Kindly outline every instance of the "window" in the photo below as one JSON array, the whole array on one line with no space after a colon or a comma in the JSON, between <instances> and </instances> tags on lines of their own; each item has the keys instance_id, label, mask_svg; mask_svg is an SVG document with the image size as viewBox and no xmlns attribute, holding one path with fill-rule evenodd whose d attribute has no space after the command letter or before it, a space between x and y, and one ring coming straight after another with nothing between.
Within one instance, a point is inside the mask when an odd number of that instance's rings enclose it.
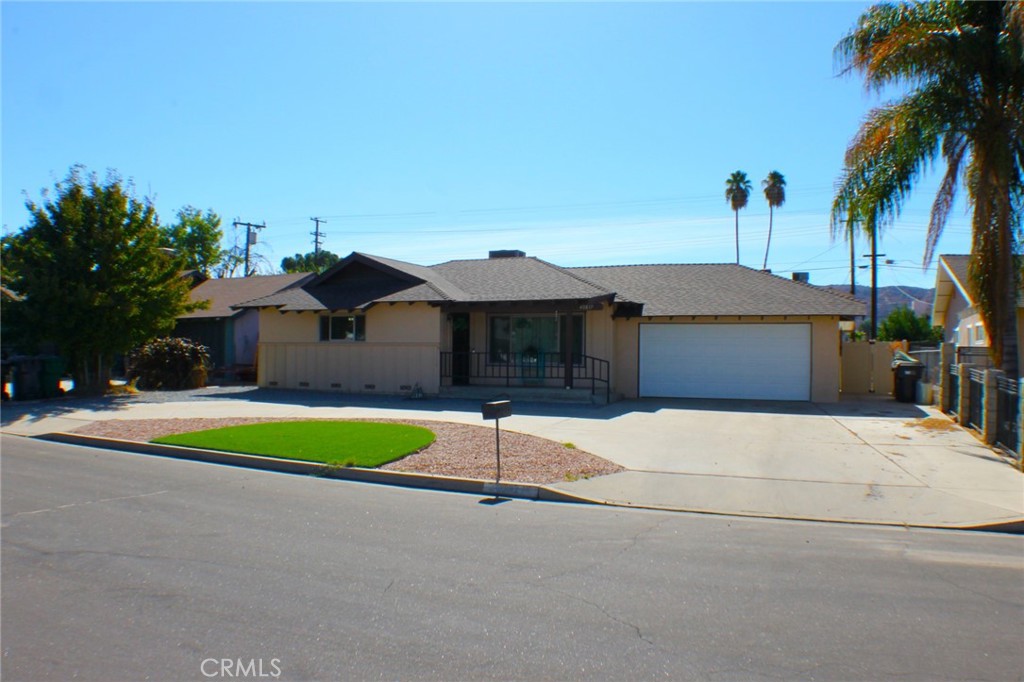
<instances>
[{"instance_id":1,"label":"window","mask_svg":"<svg viewBox=\"0 0 1024 682\"><path fill-rule=\"evenodd\" d=\"M569 337L568 325L572 323L572 351L575 363L579 363L584 352L584 317L581 313L572 315L544 316L518 315L494 315L489 317L488 332L488 358L491 363L504 363L517 359L526 359L543 355L564 353L568 351L564 346ZM549 358L548 362L555 361L561 363L561 359Z\"/></svg>"},{"instance_id":2,"label":"window","mask_svg":"<svg viewBox=\"0 0 1024 682\"><path fill-rule=\"evenodd\" d=\"M975 340L977 345L984 345L986 340L985 335L985 330L983 325L979 323L975 329Z\"/></svg>"},{"instance_id":3,"label":"window","mask_svg":"<svg viewBox=\"0 0 1024 682\"><path fill-rule=\"evenodd\" d=\"M320 316L319 337L321 341L335 341L339 340L356 341L365 341L365 316Z\"/></svg>"}]
</instances>

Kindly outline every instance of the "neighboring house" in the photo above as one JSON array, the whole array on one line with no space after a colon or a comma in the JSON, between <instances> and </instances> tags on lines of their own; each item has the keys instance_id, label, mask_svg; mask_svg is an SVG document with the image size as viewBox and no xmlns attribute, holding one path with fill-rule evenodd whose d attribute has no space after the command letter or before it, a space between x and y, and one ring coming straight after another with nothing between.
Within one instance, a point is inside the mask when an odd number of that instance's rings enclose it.
<instances>
[{"instance_id":1,"label":"neighboring house","mask_svg":"<svg viewBox=\"0 0 1024 682\"><path fill-rule=\"evenodd\" d=\"M865 306L849 297L737 265L648 265L565 268L513 251L500 251L487 259L451 261L427 267L355 252L313 280L235 307L260 310L259 385L394 394L420 390L435 395L456 384L592 388L622 397L695 397L838 401L839 392L839 320L862 314Z\"/></svg>"},{"instance_id":2,"label":"neighboring house","mask_svg":"<svg viewBox=\"0 0 1024 682\"><path fill-rule=\"evenodd\" d=\"M259 313L250 309L236 309L231 306L265 296L299 284L314 277L312 273L290 274L199 280L198 284L191 289L190 298L193 302L208 301L207 309L201 309L179 316L173 335L189 338L208 347L214 368L255 364L257 344L259 339Z\"/></svg>"},{"instance_id":3,"label":"neighboring house","mask_svg":"<svg viewBox=\"0 0 1024 682\"><path fill-rule=\"evenodd\" d=\"M943 327L945 341L960 347L989 347L990 337L980 314L976 309L968 284L968 255L940 255L937 269L935 296L932 311L932 324ZM1019 357L1024 358L1024 301L1018 294L1017 327Z\"/></svg>"}]
</instances>

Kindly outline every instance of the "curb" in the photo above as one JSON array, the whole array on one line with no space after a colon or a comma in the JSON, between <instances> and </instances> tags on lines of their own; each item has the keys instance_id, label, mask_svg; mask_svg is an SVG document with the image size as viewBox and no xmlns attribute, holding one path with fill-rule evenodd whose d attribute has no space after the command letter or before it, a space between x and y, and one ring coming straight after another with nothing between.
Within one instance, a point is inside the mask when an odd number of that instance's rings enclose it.
<instances>
[{"instance_id":1,"label":"curb","mask_svg":"<svg viewBox=\"0 0 1024 682\"><path fill-rule=\"evenodd\" d=\"M511 482L503 483L473 479L404 472L385 471L353 467L342 467L313 462L234 453L196 448L114 439L61 432L56 432L32 437L39 440L125 452L150 455L285 473L392 486L553 502L600 504L608 503L569 494L543 485Z\"/></svg>"},{"instance_id":2,"label":"curb","mask_svg":"<svg viewBox=\"0 0 1024 682\"><path fill-rule=\"evenodd\" d=\"M584 497L539 484L509 482L496 484L492 481L435 475L327 465L320 463L143 442L114 439L63 432L55 432L30 437L37 440L223 465L389 486L541 501L660 511L808 522L947 530L993 532L1011 534L1024 534L1024 519L995 522L987 524L932 525L890 521L792 516L751 512L730 512L706 509L673 507Z\"/></svg>"}]
</instances>

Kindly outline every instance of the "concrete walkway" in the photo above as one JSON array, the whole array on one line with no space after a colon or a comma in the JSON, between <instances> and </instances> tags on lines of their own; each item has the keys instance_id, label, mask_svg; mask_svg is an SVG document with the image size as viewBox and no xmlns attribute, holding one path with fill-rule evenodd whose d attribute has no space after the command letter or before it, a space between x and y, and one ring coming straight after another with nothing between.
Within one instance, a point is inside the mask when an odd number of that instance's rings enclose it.
<instances>
[{"instance_id":1,"label":"concrete walkway","mask_svg":"<svg viewBox=\"0 0 1024 682\"><path fill-rule=\"evenodd\" d=\"M627 401L601 407L569 405L514 404L515 416L502 421L502 428L569 443L624 466L628 471L598 478L553 484L551 488L599 503L753 516L951 528L1024 526L1024 479L1010 459L986 447L933 408L901 404L885 396L830 404L729 401L657 400ZM336 418L376 417L439 420L480 425L482 421L477 403L451 400L414 401L299 392L210 388L188 394L191 400L181 402L179 394L81 401L74 400L5 405L0 420L4 434L31 436L67 431L97 420L234 416Z\"/></svg>"}]
</instances>

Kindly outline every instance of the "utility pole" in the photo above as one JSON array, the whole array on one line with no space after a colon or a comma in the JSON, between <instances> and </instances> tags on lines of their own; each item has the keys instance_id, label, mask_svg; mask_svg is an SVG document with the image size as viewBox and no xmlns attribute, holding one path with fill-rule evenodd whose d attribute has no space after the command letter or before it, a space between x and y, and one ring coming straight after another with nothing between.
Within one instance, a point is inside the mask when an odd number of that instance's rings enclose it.
<instances>
[{"instance_id":1,"label":"utility pole","mask_svg":"<svg viewBox=\"0 0 1024 682\"><path fill-rule=\"evenodd\" d=\"M854 226L851 222L849 227L850 251L850 275L851 279L850 288L851 297L856 295L856 284L855 273L856 269L855 262L855 233Z\"/></svg>"},{"instance_id":2,"label":"utility pole","mask_svg":"<svg viewBox=\"0 0 1024 682\"><path fill-rule=\"evenodd\" d=\"M257 243L257 231L266 228L265 222L261 224L257 224L246 222L242 222L236 219L233 223L233 227L238 227L243 226L247 228L245 251L244 276L247 277L253 274L250 270L250 246Z\"/></svg>"},{"instance_id":3,"label":"utility pole","mask_svg":"<svg viewBox=\"0 0 1024 682\"><path fill-rule=\"evenodd\" d=\"M315 232L310 233L314 238L314 257L315 261L319 261L319 255L321 247L321 239L327 235L320 231L320 224L321 222L326 224L327 221L314 216L310 220L316 223Z\"/></svg>"},{"instance_id":4,"label":"utility pole","mask_svg":"<svg viewBox=\"0 0 1024 682\"><path fill-rule=\"evenodd\" d=\"M877 259L885 256L885 254L877 254L877 234L875 229L870 230L871 242L871 254L865 254L864 257L871 258L871 310L870 339L872 341L876 340L877 334Z\"/></svg>"}]
</instances>

